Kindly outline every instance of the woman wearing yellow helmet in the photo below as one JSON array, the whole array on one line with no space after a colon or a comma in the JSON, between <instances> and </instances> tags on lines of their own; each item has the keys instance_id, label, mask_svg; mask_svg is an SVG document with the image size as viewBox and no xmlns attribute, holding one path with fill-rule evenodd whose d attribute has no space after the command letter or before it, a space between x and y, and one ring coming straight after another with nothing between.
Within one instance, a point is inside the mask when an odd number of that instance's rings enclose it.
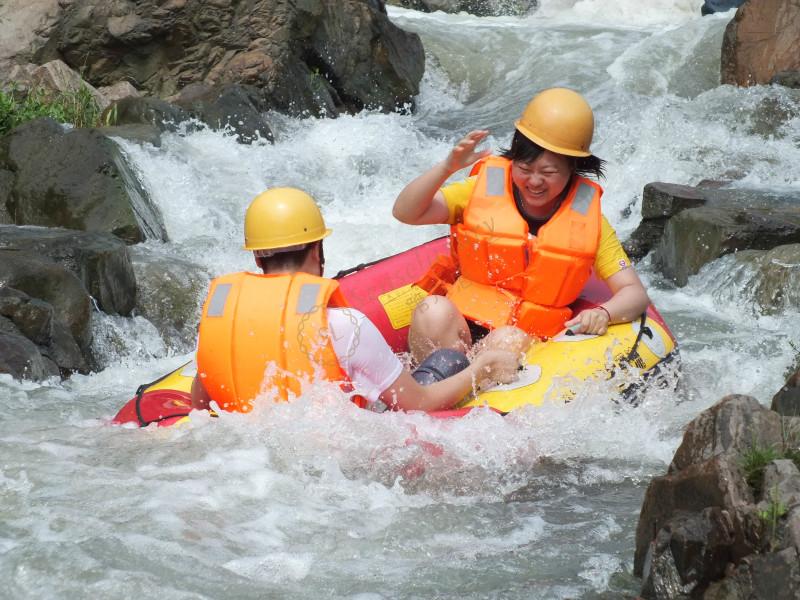
<instances>
[{"instance_id":1,"label":"woman wearing yellow helmet","mask_svg":"<svg viewBox=\"0 0 800 600\"><path fill-rule=\"evenodd\" d=\"M567 326L577 333L604 334L610 324L631 321L642 313L649 303L648 296L608 221L600 214L601 187L586 177L603 178L604 162L590 151L595 116L582 95L564 88L550 88L534 97L517 120L510 148L495 156L476 147L488 136L488 130L473 130L457 143L446 159L408 184L397 197L392 213L399 221L413 225L450 223L454 272L449 282L435 292L446 292L447 299L428 297L415 313L411 336L424 346L453 346L453 339L470 340L502 325L515 325L532 334L547 338ZM574 315L568 305L577 299L592 270L609 285L613 297L597 306ZM441 187L454 172L475 165L468 180Z\"/></svg>"}]
</instances>

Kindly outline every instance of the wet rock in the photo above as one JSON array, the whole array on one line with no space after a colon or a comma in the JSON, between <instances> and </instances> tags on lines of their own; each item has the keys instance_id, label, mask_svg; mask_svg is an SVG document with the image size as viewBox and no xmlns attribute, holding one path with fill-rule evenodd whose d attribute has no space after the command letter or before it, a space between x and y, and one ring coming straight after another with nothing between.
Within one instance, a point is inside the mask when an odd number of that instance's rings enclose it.
<instances>
[{"instance_id":1,"label":"wet rock","mask_svg":"<svg viewBox=\"0 0 800 600\"><path fill-rule=\"evenodd\" d=\"M745 86L769 83L778 72L800 71L800 5L794 0L765 0L745 2L728 25L723 39L721 65L721 83Z\"/></svg>"},{"instance_id":2,"label":"wet rock","mask_svg":"<svg viewBox=\"0 0 800 600\"><path fill-rule=\"evenodd\" d=\"M771 409L781 415L793 417L800 417L800 369L788 378L786 383L776 394L772 399L771 404Z\"/></svg>"},{"instance_id":3,"label":"wet rock","mask_svg":"<svg viewBox=\"0 0 800 600\"><path fill-rule=\"evenodd\" d=\"M660 240L669 218L688 208L699 206L705 204L705 197L700 189L689 186L659 182L651 182L644 187L642 201L642 220L637 228L626 241L623 245L630 258L635 261L644 257Z\"/></svg>"},{"instance_id":4,"label":"wet rock","mask_svg":"<svg viewBox=\"0 0 800 600\"><path fill-rule=\"evenodd\" d=\"M11 171L0 169L0 223L11 223L13 219L8 209L8 205L10 201L14 180L14 175Z\"/></svg>"},{"instance_id":5,"label":"wet rock","mask_svg":"<svg viewBox=\"0 0 800 600\"><path fill-rule=\"evenodd\" d=\"M0 140L0 169L14 173L14 182L6 208L16 225L36 225L112 233L129 243L137 243L147 238L166 240L166 233L159 213L118 147L113 141L96 130L82 129L68 131L50 119L39 119L21 125Z\"/></svg>"},{"instance_id":6,"label":"wet rock","mask_svg":"<svg viewBox=\"0 0 800 600\"><path fill-rule=\"evenodd\" d=\"M166 131L175 132L180 124L191 119L191 115L183 109L160 99L149 97L137 97L129 96L115 102L108 106L101 115L100 122L106 126L139 125L147 125L155 128L162 132Z\"/></svg>"},{"instance_id":7,"label":"wet rock","mask_svg":"<svg viewBox=\"0 0 800 600\"><path fill-rule=\"evenodd\" d=\"M734 8L737 8L743 4L746 0L705 0L701 8L701 13L703 16L719 12L726 12Z\"/></svg>"},{"instance_id":8,"label":"wet rock","mask_svg":"<svg viewBox=\"0 0 800 600\"><path fill-rule=\"evenodd\" d=\"M753 446L779 448L783 442L781 434L782 429L780 415L769 410L752 397L740 395L730 395L722 399L690 422L686 427L681 445L677 449L668 470L672 474L703 462L713 457L731 453Z\"/></svg>"},{"instance_id":9,"label":"wet rock","mask_svg":"<svg viewBox=\"0 0 800 600\"><path fill-rule=\"evenodd\" d=\"M681 471L653 479L647 489L636 532L636 549L634 561L634 572L638 575L642 575L646 556L650 548L651 543L658 533L673 517L684 512L697 513L709 507L726 508L753 502L752 494L738 465L738 458L734 456L719 455L700 463L692 465Z\"/></svg>"},{"instance_id":10,"label":"wet rock","mask_svg":"<svg viewBox=\"0 0 800 600\"><path fill-rule=\"evenodd\" d=\"M273 137L271 129L263 113L266 107L262 105L260 93L255 87L230 84L215 87L201 84L194 84L184 89L174 102L186 110L194 117L216 130L231 130L242 143L249 143L260 138L272 141Z\"/></svg>"},{"instance_id":11,"label":"wet rock","mask_svg":"<svg viewBox=\"0 0 800 600\"><path fill-rule=\"evenodd\" d=\"M127 246L119 239L109 234L81 232L63 229L51 229L31 227L0 226L0 249L23 251L46 257L66 268L78 278L102 311L111 314L130 315L136 303L136 281Z\"/></svg>"},{"instance_id":12,"label":"wet rock","mask_svg":"<svg viewBox=\"0 0 800 600\"><path fill-rule=\"evenodd\" d=\"M83 89L88 90L100 111L110 103L105 96L82 78L78 73L73 70L61 60L52 60L38 67L30 73L30 80L32 85L38 88L61 94L75 93Z\"/></svg>"},{"instance_id":13,"label":"wet rock","mask_svg":"<svg viewBox=\"0 0 800 600\"><path fill-rule=\"evenodd\" d=\"M141 97L141 93L128 81L120 81L115 84L98 88L98 92L105 98L106 102L103 107L107 106L114 102L130 97Z\"/></svg>"},{"instance_id":14,"label":"wet rock","mask_svg":"<svg viewBox=\"0 0 800 600\"><path fill-rule=\"evenodd\" d=\"M89 324L91 312L91 300L82 283L71 271L47 258L32 252L15 250L0 249L0 279L4 285L22 292L33 298L46 302L53 307L58 318L64 322L70 334L85 355L89 354L92 336Z\"/></svg>"},{"instance_id":15,"label":"wet rock","mask_svg":"<svg viewBox=\"0 0 800 600\"><path fill-rule=\"evenodd\" d=\"M670 519L658 533L649 551L644 570L644 582L641 593L644 598L695 598L713 581L722 577L729 562L735 559L735 548L741 535L742 520L734 518L729 512L717 507L703 509L700 513L681 513Z\"/></svg>"},{"instance_id":16,"label":"wet rock","mask_svg":"<svg viewBox=\"0 0 800 600\"><path fill-rule=\"evenodd\" d=\"M766 250L776 246L800 242L800 208L793 207L764 209L756 207L738 209L734 207L704 206L686 210L671 218L665 226L664 235L655 249L653 257L654 264L665 275L681 286L686 284L690 275L696 274L702 266L726 254L741 250L752 249Z\"/></svg>"},{"instance_id":17,"label":"wet rock","mask_svg":"<svg viewBox=\"0 0 800 600\"><path fill-rule=\"evenodd\" d=\"M17 330L13 323L7 318L0 316L0 373L6 373L18 379L28 379L36 381L59 375L58 368L50 361L43 357L34 343L29 340Z\"/></svg>"},{"instance_id":18,"label":"wet rock","mask_svg":"<svg viewBox=\"0 0 800 600\"><path fill-rule=\"evenodd\" d=\"M773 84L796 89L800 89L800 70L795 70L793 71L782 71L774 75L770 81L771 84Z\"/></svg>"},{"instance_id":19,"label":"wet rock","mask_svg":"<svg viewBox=\"0 0 800 600\"><path fill-rule=\"evenodd\" d=\"M538 0L388 0L386 3L424 12L431 12L440 11L450 13L466 12L479 16L500 16L504 15L521 16L531 13L538 7Z\"/></svg>"},{"instance_id":20,"label":"wet rock","mask_svg":"<svg viewBox=\"0 0 800 600\"><path fill-rule=\"evenodd\" d=\"M161 147L161 132L157 127L146 124L132 124L125 125L102 127L95 128L99 133L110 138L120 138L138 144L149 144L156 147Z\"/></svg>"},{"instance_id":21,"label":"wet rock","mask_svg":"<svg viewBox=\"0 0 800 600\"><path fill-rule=\"evenodd\" d=\"M632 261L637 262L646 256L660 240L667 222L669 218L663 218L643 219L627 239L622 242L624 250Z\"/></svg>"},{"instance_id":22,"label":"wet rock","mask_svg":"<svg viewBox=\"0 0 800 600\"><path fill-rule=\"evenodd\" d=\"M646 184L643 191L642 206L642 219L657 219L665 217L670 218L686 209L704 205L706 201L702 191L690 186L658 182Z\"/></svg>"},{"instance_id":23,"label":"wet rock","mask_svg":"<svg viewBox=\"0 0 800 600\"><path fill-rule=\"evenodd\" d=\"M135 246L130 249L138 286L136 313L148 319L158 328L164 339L171 347L185 350L189 350L194 346L203 298L207 290L210 279L210 275L204 267L149 248Z\"/></svg>"},{"instance_id":24,"label":"wet rock","mask_svg":"<svg viewBox=\"0 0 800 600\"><path fill-rule=\"evenodd\" d=\"M790 548L779 552L747 557L742 563L736 567L732 574L721 581L712 584L703 596L703 600L796 600L800 595L800 559L796 550Z\"/></svg>"},{"instance_id":25,"label":"wet rock","mask_svg":"<svg viewBox=\"0 0 800 600\"><path fill-rule=\"evenodd\" d=\"M298 114L320 114L374 107L389 111L412 105L424 70L424 55L419 36L402 31L389 21L382 0L305 1L288 3L254 0L245 9L233 2L188 3L145 0L138 2L89 2L58 3L46 17L43 9L37 14L48 23L37 39L22 40L4 54L18 63L36 62L59 57L73 68L85 68L84 77L98 88L124 80L154 96L170 97L192 82L213 85L236 83L259 88L264 102L272 108Z\"/></svg>"},{"instance_id":26,"label":"wet rock","mask_svg":"<svg viewBox=\"0 0 800 600\"><path fill-rule=\"evenodd\" d=\"M795 463L788 459L778 459L773 461L764 469L763 496L758 508L763 509L767 508L764 504L771 500L779 502L788 509L800 506L800 471Z\"/></svg>"},{"instance_id":27,"label":"wet rock","mask_svg":"<svg viewBox=\"0 0 800 600\"><path fill-rule=\"evenodd\" d=\"M35 344L42 357L49 359L46 365L55 364L63 378L76 371L84 373L88 372L88 364L66 324L54 312L53 306L46 302L33 298L21 291L5 286L0 289L0 315L12 322L20 334ZM24 378L25 374L15 374L16 377ZM48 370L48 376L53 374Z\"/></svg>"},{"instance_id":28,"label":"wet rock","mask_svg":"<svg viewBox=\"0 0 800 600\"><path fill-rule=\"evenodd\" d=\"M742 269L738 284L744 289L750 290L761 314L775 314L800 308L800 244L786 244L767 251L753 250L746 250L735 253L735 264Z\"/></svg>"}]
</instances>

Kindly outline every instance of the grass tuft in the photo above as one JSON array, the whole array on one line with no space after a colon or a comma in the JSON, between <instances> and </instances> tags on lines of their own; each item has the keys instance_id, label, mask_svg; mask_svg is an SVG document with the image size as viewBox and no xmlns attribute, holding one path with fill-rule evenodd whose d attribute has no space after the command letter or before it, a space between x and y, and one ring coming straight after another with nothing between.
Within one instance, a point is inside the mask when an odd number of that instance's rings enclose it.
<instances>
[{"instance_id":1,"label":"grass tuft","mask_svg":"<svg viewBox=\"0 0 800 600\"><path fill-rule=\"evenodd\" d=\"M62 123L69 123L77 127L90 127L98 124L100 109L91 93L87 87L83 86L79 90L72 92L55 92L39 87L33 88L24 95L18 93L14 90L0 91L0 135L4 135L14 128L23 123L37 118L48 117Z\"/></svg>"}]
</instances>

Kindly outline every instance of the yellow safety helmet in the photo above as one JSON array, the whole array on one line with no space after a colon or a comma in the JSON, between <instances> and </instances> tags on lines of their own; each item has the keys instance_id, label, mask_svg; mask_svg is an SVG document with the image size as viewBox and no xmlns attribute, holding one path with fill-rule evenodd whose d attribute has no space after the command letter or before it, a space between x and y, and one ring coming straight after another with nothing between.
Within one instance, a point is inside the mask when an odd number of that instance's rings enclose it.
<instances>
[{"instance_id":1,"label":"yellow safety helmet","mask_svg":"<svg viewBox=\"0 0 800 600\"><path fill-rule=\"evenodd\" d=\"M564 88L549 88L536 95L528 104L515 124L516 129L531 141L546 149L559 154L580 157L591 156L590 146L594 129L594 119L591 107L581 95L572 90Z\"/></svg>"},{"instance_id":2,"label":"yellow safety helmet","mask_svg":"<svg viewBox=\"0 0 800 600\"><path fill-rule=\"evenodd\" d=\"M320 240L331 234L332 230L327 228L319 208L313 198L307 193L295 188L284 187L267 190L254 198L247 209L244 226L246 250L267 250L299 246Z\"/></svg>"}]
</instances>

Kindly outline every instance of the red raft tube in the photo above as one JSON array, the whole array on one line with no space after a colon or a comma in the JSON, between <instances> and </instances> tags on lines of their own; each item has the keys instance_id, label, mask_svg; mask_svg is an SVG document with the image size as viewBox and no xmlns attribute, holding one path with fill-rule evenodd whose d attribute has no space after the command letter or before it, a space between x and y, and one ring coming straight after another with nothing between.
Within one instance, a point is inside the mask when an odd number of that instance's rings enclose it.
<instances>
[{"instance_id":1,"label":"red raft tube","mask_svg":"<svg viewBox=\"0 0 800 600\"><path fill-rule=\"evenodd\" d=\"M501 385L466 398L454 409L429 413L436 417L460 417L477 407L484 406L503 414L520 407L551 402L568 402L587 381L608 379L622 370L635 376L622 378L618 390L633 401L645 382L657 380L666 365L678 357L676 340L652 303L642 317L634 322L612 325L603 336L574 334L566 330L546 341L534 343L526 356L518 380L510 384ZM428 293L414 284L425 275L438 256L449 254L448 237L442 237L392 256L346 270L336 276L347 299L376 325L395 352L407 352L407 335L412 313L417 304ZM160 426L170 426L185 420L191 410L190 392L195 370L195 363L189 363L155 381L142 385L113 419L114 424L134 423L143 427L154 423ZM611 293L605 283L593 276L572 308L577 311L599 304L610 298Z\"/></svg>"}]
</instances>

